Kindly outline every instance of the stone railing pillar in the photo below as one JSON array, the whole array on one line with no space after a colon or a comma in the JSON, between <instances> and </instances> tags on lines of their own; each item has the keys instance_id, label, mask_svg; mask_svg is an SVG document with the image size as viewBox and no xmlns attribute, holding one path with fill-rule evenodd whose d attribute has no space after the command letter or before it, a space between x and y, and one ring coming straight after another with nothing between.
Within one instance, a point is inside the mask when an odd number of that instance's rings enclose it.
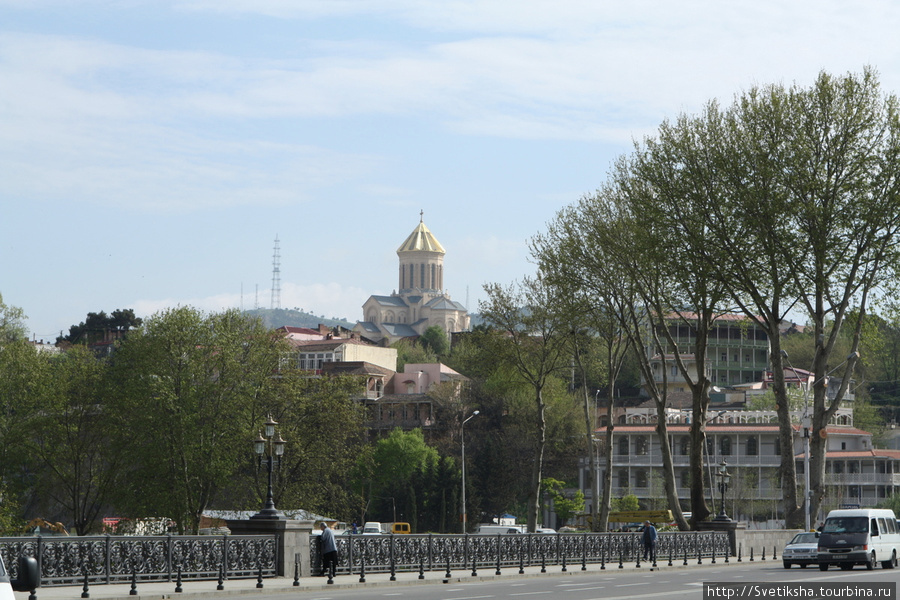
<instances>
[{"instance_id":1,"label":"stone railing pillar","mask_svg":"<svg viewBox=\"0 0 900 600\"><path fill-rule=\"evenodd\" d=\"M244 535L275 535L277 539L276 571L279 576L286 577L293 577L294 571L295 557L299 557L301 577L311 575L310 554L310 535L313 529L314 520L258 519L249 519L247 520L228 520L227 525L232 533Z\"/></svg>"}]
</instances>

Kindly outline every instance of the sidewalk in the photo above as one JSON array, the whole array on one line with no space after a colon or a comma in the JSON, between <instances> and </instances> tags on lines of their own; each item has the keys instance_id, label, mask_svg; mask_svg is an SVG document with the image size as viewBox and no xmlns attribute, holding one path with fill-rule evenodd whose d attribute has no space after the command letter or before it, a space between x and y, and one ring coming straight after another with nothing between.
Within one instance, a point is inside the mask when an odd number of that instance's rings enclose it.
<instances>
[{"instance_id":1,"label":"sidewalk","mask_svg":"<svg viewBox=\"0 0 900 600\"><path fill-rule=\"evenodd\" d=\"M359 573L339 575L329 585L327 577L302 577L295 587L293 578L280 577L264 579L262 588L257 588L257 578L224 581L222 591L217 590L218 581L187 581L182 583L182 593L175 592L176 582L137 583L136 595L131 595L131 583L105 585L99 584L90 586L87 592L91 600L150 600L155 599L198 600L239 596L255 596L339 588L385 587L389 586L435 584L514 578L567 575L593 574L640 570L649 572L654 568L648 563L642 563L639 568L633 563L624 565L620 570L617 562L607 563L604 571L599 564L588 564L584 572L579 563L567 565L566 573L562 571L562 565L546 565L546 572L541 573L541 566L526 567L521 575L517 566L502 567L500 576L496 574L496 567L481 565L474 577L469 569L457 569L452 571L449 580L445 579L446 572L443 568L424 572L422 580L417 572L397 573L393 582L390 573L365 574L365 582L360 582ZM36 592L37 600L81 600L84 586L40 587ZM705 567L742 566L732 558L728 564L720 558L715 565L706 558L701 566L692 561L685 567L681 561L673 561L671 568L665 560L659 562L656 570L661 571L675 569L701 569ZM29 594L25 592L15 592L15 600L28 600Z\"/></svg>"}]
</instances>

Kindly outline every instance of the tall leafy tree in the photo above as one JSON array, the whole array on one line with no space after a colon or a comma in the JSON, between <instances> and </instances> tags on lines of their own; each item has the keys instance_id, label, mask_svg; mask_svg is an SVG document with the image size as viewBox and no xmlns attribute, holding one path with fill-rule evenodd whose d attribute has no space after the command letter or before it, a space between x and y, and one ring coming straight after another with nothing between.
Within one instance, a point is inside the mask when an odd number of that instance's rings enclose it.
<instances>
[{"instance_id":1,"label":"tall leafy tree","mask_svg":"<svg viewBox=\"0 0 900 600\"><path fill-rule=\"evenodd\" d=\"M811 367L814 377L811 429L811 512L814 516L824 495L825 427L843 399L858 358L837 354L845 325L852 327L850 353L856 352L872 293L895 278L900 220L900 130L896 97L881 91L876 73L867 67L862 73L836 77L822 72L811 87L775 85L752 88L723 110L712 102L699 118L685 117L661 132L659 141L647 148L647 168L638 174L657 190L664 211L706 216L699 225L709 230L708 243L696 251L712 266L705 272L719 277L745 313L760 322L769 335L783 447L791 447L792 429L783 377L784 362L780 348L779 325L790 310L800 310L808 317L816 344ZM780 471L788 526L802 525L805 500L796 495L794 457L784 454ZM825 399L826 376L839 367L845 384L833 399ZM861 315L852 325L846 321L852 311ZM684 194L691 189L703 190L703 194Z\"/></svg>"},{"instance_id":2,"label":"tall leafy tree","mask_svg":"<svg viewBox=\"0 0 900 600\"><path fill-rule=\"evenodd\" d=\"M114 446L116 440L104 401L107 363L98 359L86 348L75 347L64 353L50 358L44 374L46 381L40 404L40 409L29 422L25 446L35 461L36 489L42 506L54 511L54 504L63 508L71 526L80 536L95 531L101 511L108 509L121 461L121 455Z\"/></svg>"},{"instance_id":3,"label":"tall leafy tree","mask_svg":"<svg viewBox=\"0 0 900 600\"><path fill-rule=\"evenodd\" d=\"M534 420L531 482L526 511L528 531L534 532L537 526L540 508L541 486L547 442L547 425L545 391L554 374L568 362L567 324L554 309L555 290L543 280L542 274L538 273L537 277L524 279L520 285L506 288L496 284L485 285L488 299L480 304L480 309L486 320L503 333L504 337L493 349L497 358L514 369L520 378L528 384L533 394Z\"/></svg>"},{"instance_id":4,"label":"tall leafy tree","mask_svg":"<svg viewBox=\"0 0 900 600\"><path fill-rule=\"evenodd\" d=\"M279 431L287 442L280 466L274 473L273 493L276 506L286 508L302 508L339 519L351 521L359 498L345 482L365 447L365 408L357 399L365 389L364 379L350 376L311 378L303 371L282 369L279 376L271 381L265 393L259 395L252 411L251 422L261 423L270 415L277 421ZM258 507L267 494L267 472L251 454L248 442L244 455L252 464L245 463L244 473L252 474L253 481L238 488L255 492L249 500L249 507ZM245 496L235 501L246 504L249 499Z\"/></svg>"},{"instance_id":5,"label":"tall leafy tree","mask_svg":"<svg viewBox=\"0 0 900 600\"><path fill-rule=\"evenodd\" d=\"M202 513L234 477L261 421L252 409L273 383L272 375L284 342L256 321L243 317L237 310L208 315L188 306L163 311L149 318L122 343L114 360L115 425L127 443L122 446L132 468L122 486L117 505L132 516L169 517L181 531L197 531Z\"/></svg>"}]
</instances>

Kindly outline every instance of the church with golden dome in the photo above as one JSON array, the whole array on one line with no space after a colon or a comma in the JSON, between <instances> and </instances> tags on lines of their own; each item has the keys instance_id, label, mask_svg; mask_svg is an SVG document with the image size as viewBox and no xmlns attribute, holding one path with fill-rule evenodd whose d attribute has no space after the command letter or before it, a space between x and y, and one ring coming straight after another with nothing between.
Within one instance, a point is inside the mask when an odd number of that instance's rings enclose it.
<instances>
[{"instance_id":1,"label":"church with golden dome","mask_svg":"<svg viewBox=\"0 0 900 600\"><path fill-rule=\"evenodd\" d=\"M453 301L443 288L445 250L423 222L423 213L420 212L420 221L418 225L397 250L399 260L398 289L389 296L372 295L363 305L363 321L358 322L352 330L373 341L389 344L403 338L420 336L431 326L440 326L447 334L469 330L470 320L467 309L461 303Z\"/></svg>"}]
</instances>

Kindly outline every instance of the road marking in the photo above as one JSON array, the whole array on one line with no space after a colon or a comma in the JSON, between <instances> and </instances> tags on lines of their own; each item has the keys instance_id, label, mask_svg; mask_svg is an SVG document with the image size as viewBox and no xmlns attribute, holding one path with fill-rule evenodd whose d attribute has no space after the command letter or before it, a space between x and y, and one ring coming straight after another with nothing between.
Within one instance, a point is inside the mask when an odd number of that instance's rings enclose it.
<instances>
[{"instance_id":1,"label":"road marking","mask_svg":"<svg viewBox=\"0 0 900 600\"><path fill-rule=\"evenodd\" d=\"M575 589L571 589L565 591L569 592L579 592L598 589L605 589L605 586L592 586L588 587L586 587Z\"/></svg>"},{"instance_id":2,"label":"road marking","mask_svg":"<svg viewBox=\"0 0 900 600\"><path fill-rule=\"evenodd\" d=\"M639 583L619 584L617 584L613 587L629 587L642 585L646 585L645 583L641 582Z\"/></svg>"},{"instance_id":3,"label":"road marking","mask_svg":"<svg viewBox=\"0 0 900 600\"><path fill-rule=\"evenodd\" d=\"M549 591L535 591L533 592L513 593L509 595L512 596L521 596L530 595L545 594L549 594L553 592Z\"/></svg>"}]
</instances>

